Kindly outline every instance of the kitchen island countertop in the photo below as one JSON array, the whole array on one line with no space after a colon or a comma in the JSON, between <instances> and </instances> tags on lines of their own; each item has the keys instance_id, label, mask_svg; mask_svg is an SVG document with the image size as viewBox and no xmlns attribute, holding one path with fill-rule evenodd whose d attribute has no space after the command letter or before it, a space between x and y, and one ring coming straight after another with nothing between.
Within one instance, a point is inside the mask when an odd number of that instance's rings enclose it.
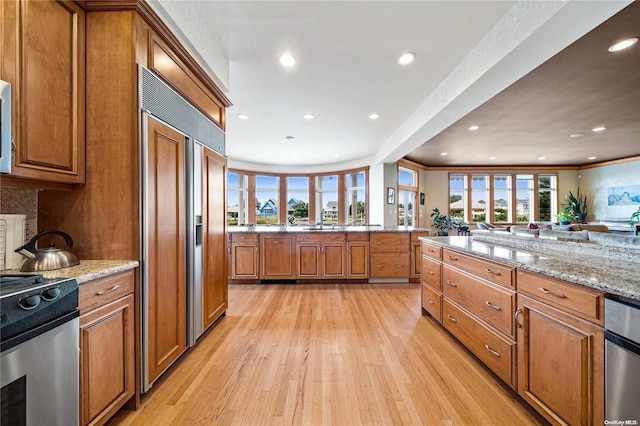
<instances>
[{"instance_id":1,"label":"kitchen island countertop","mask_svg":"<svg viewBox=\"0 0 640 426\"><path fill-rule=\"evenodd\" d=\"M228 233L299 233L320 232L324 233L333 232L417 232L428 233L429 229L409 226L383 226L379 225L357 226L323 225L321 228L320 225L298 226L272 225L258 225L254 226L232 226L228 227Z\"/></svg>"},{"instance_id":2,"label":"kitchen island countertop","mask_svg":"<svg viewBox=\"0 0 640 426\"><path fill-rule=\"evenodd\" d=\"M526 241L518 247L512 247L489 241L480 241L471 237L454 236L452 237L420 237L422 241L459 252L468 254L546 276L600 290L606 293L626 297L640 301L640 261L630 261L618 258L577 253L574 245L579 243L566 242L566 252L556 249L542 251L540 244L527 247ZM640 250L634 249L629 250L637 251L640 255Z\"/></svg>"}]
</instances>

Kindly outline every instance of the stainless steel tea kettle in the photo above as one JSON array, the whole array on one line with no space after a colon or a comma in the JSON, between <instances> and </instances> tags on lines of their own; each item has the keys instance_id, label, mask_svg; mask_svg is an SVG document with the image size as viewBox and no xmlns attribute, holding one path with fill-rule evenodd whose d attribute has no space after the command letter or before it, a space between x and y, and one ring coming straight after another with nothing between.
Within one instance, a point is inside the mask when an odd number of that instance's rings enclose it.
<instances>
[{"instance_id":1,"label":"stainless steel tea kettle","mask_svg":"<svg viewBox=\"0 0 640 426\"><path fill-rule=\"evenodd\" d=\"M23 262L21 269L22 272L44 271L60 269L80 264L78 258L71 250L73 246L73 241L69 235L60 231L51 230L41 232L36 235L26 244L14 251L22 255L27 259ZM63 249L56 248L54 243L50 243L48 248L40 249L36 248L36 242L45 235L59 235L65 239L67 246Z\"/></svg>"}]
</instances>

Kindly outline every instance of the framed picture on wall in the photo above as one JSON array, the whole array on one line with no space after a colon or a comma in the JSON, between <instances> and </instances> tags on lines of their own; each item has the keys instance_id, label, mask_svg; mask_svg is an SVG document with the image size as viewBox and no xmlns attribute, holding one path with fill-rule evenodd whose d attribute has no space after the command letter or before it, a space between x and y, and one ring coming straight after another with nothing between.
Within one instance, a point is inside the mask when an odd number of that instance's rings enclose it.
<instances>
[{"instance_id":1,"label":"framed picture on wall","mask_svg":"<svg viewBox=\"0 0 640 426\"><path fill-rule=\"evenodd\" d=\"M395 189L391 187L388 187L387 190L387 203L390 204L395 204Z\"/></svg>"},{"instance_id":2,"label":"framed picture on wall","mask_svg":"<svg viewBox=\"0 0 640 426\"><path fill-rule=\"evenodd\" d=\"M420 205L424 205L425 203L425 193L420 193L420 199L419 201Z\"/></svg>"}]
</instances>

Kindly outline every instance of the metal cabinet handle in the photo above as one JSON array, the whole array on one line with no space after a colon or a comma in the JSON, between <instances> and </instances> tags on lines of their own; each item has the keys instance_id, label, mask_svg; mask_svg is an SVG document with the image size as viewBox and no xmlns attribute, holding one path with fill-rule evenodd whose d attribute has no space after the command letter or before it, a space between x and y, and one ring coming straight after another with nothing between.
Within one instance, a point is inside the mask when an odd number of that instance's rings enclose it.
<instances>
[{"instance_id":1,"label":"metal cabinet handle","mask_svg":"<svg viewBox=\"0 0 640 426\"><path fill-rule=\"evenodd\" d=\"M273 244L280 244L283 243L279 240L273 240Z\"/></svg>"},{"instance_id":2,"label":"metal cabinet handle","mask_svg":"<svg viewBox=\"0 0 640 426\"><path fill-rule=\"evenodd\" d=\"M514 318L515 323L518 329L519 328L523 328L523 326L518 320L518 316L522 314L523 312L524 311L520 308L518 308L515 313Z\"/></svg>"},{"instance_id":3,"label":"metal cabinet handle","mask_svg":"<svg viewBox=\"0 0 640 426\"><path fill-rule=\"evenodd\" d=\"M494 350L488 345L485 345L486 350L496 357L500 357L500 354Z\"/></svg>"},{"instance_id":4,"label":"metal cabinet handle","mask_svg":"<svg viewBox=\"0 0 640 426\"><path fill-rule=\"evenodd\" d=\"M494 304L488 301L485 301L485 305L488 307L492 308L499 311L501 310L500 306Z\"/></svg>"},{"instance_id":5,"label":"metal cabinet handle","mask_svg":"<svg viewBox=\"0 0 640 426\"><path fill-rule=\"evenodd\" d=\"M381 245L385 243L381 241L377 241L376 243L377 245Z\"/></svg>"},{"instance_id":6,"label":"metal cabinet handle","mask_svg":"<svg viewBox=\"0 0 640 426\"><path fill-rule=\"evenodd\" d=\"M553 292L542 287L539 288L539 289L542 293L547 294L560 298L565 298L565 296L563 293L559 292Z\"/></svg>"},{"instance_id":7,"label":"metal cabinet handle","mask_svg":"<svg viewBox=\"0 0 640 426\"><path fill-rule=\"evenodd\" d=\"M459 286L456 283L449 280L445 281L448 282L446 283L452 286L455 287Z\"/></svg>"},{"instance_id":8,"label":"metal cabinet handle","mask_svg":"<svg viewBox=\"0 0 640 426\"><path fill-rule=\"evenodd\" d=\"M431 304L434 304L434 301L431 299L427 299L427 302Z\"/></svg>"},{"instance_id":9,"label":"metal cabinet handle","mask_svg":"<svg viewBox=\"0 0 640 426\"><path fill-rule=\"evenodd\" d=\"M427 251L431 253L435 253L435 250L428 248Z\"/></svg>"},{"instance_id":10,"label":"metal cabinet handle","mask_svg":"<svg viewBox=\"0 0 640 426\"><path fill-rule=\"evenodd\" d=\"M485 272L490 273L497 276L499 276L502 274L498 271L492 271L491 269L487 268L485 268Z\"/></svg>"},{"instance_id":11,"label":"metal cabinet handle","mask_svg":"<svg viewBox=\"0 0 640 426\"><path fill-rule=\"evenodd\" d=\"M457 257L453 257L449 255L447 256L448 258L449 259L453 261L457 261L458 259Z\"/></svg>"},{"instance_id":12,"label":"metal cabinet handle","mask_svg":"<svg viewBox=\"0 0 640 426\"><path fill-rule=\"evenodd\" d=\"M379 268L384 268L385 265L383 264L377 264L376 267Z\"/></svg>"},{"instance_id":13,"label":"metal cabinet handle","mask_svg":"<svg viewBox=\"0 0 640 426\"><path fill-rule=\"evenodd\" d=\"M455 318L449 315L447 315L448 319L453 322L456 323L458 322Z\"/></svg>"},{"instance_id":14,"label":"metal cabinet handle","mask_svg":"<svg viewBox=\"0 0 640 426\"><path fill-rule=\"evenodd\" d=\"M427 270L427 273L432 275L436 274L432 271L430 270Z\"/></svg>"},{"instance_id":15,"label":"metal cabinet handle","mask_svg":"<svg viewBox=\"0 0 640 426\"><path fill-rule=\"evenodd\" d=\"M104 294L112 292L116 290L121 286L117 285L116 285L111 288L107 290L103 290L96 292L96 295L104 295Z\"/></svg>"},{"instance_id":16,"label":"metal cabinet handle","mask_svg":"<svg viewBox=\"0 0 640 426\"><path fill-rule=\"evenodd\" d=\"M395 264L396 268L402 268L405 266L402 264Z\"/></svg>"}]
</instances>

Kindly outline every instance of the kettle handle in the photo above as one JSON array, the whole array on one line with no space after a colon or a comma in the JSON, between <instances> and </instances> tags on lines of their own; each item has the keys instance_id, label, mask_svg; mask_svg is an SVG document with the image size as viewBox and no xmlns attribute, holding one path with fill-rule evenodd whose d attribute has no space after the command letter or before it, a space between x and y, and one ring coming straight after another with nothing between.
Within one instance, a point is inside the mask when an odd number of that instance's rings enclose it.
<instances>
[{"instance_id":1,"label":"kettle handle","mask_svg":"<svg viewBox=\"0 0 640 426\"><path fill-rule=\"evenodd\" d=\"M73 248L73 241L71 237L67 234L61 231L51 230L47 231L43 231L34 236L28 243L14 250L19 253L24 253L25 250L33 254L37 253L36 243L40 238L46 235L52 235L50 234L58 235L64 238L67 245L64 250Z\"/></svg>"}]
</instances>

